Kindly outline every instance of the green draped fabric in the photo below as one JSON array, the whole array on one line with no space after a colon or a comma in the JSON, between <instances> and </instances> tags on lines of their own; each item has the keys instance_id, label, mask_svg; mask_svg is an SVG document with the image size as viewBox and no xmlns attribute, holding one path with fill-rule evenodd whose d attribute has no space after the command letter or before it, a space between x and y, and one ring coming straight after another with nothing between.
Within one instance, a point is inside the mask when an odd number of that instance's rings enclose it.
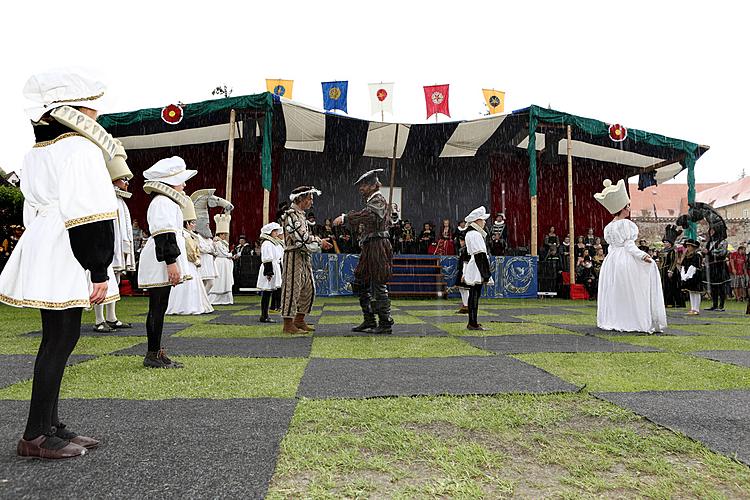
<instances>
[{"instance_id":1,"label":"green draped fabric","mask_svg":"<svg viewBox=\"0 0 750 500\"><path fill-rule=\"evenodd\" d=\"M536 145L535 133L539 123L546 123L570 125L575 129L596 137L602 137L609 134L609 125L602 121L586 118L533 105L528 108L529 118L529 132L528 153L530 164L530 172L529 183L531 196L535 196L537 192L537 169L535 149ZM694 166L699 146L688 141L667 137L663 135L628 128L628 140L649 145L668 148L685 153L684 166L688 168L689 200L694 202L695 192L694 175L691 180L691 171ZM690 194L692 189L692 200Z\"/></svg>"},{"instance_id":2,"label":"green draped fabric","mask_svg":"<svg viewBox=\"0 0 750 500\"><path fill-rule=\"evenodd\" d=\"M273 95L268 92L258 94L209 100L196 103L192 103L184 106L192 118L200 115L224 110L253 108L264 110L265 118L263 126L263 140L261 154L261 161L262 183L263 188L270 191L272 186L272 173L271 162L272 140L273 108ZM162 108L150 108L137 111L102 115L98 119L99 123L106 129L113 126L126 126L145 121L160 120Z\"/></svg>"}]
</instances>

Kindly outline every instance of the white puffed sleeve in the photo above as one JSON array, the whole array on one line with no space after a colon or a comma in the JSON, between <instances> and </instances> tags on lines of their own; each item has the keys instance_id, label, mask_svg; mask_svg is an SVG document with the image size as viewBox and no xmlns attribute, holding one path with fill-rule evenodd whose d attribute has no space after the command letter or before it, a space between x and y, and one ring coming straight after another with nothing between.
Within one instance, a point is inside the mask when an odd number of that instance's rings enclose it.
<instances>
[{"instance_id":1,"label":"white puffed sleeve","mask_svg":"<svg viewBox=\"0 0 750 500\"><path fill-rule=\"evenodd\" d=\"M469 231L466 235L465 239L467 251L469 255L473 255L479 253L487 253L486 243L478 231Z\"/></svg>"},{"instance_id":2,"label":"white puffed sleeve","mask_svg":"<svg viewBox=\"0 0 750 500\"><path fill-rule=\"evenodd\" d=\"M152 237L164 233L170 233L181 234L182 228L176 224L175 210L179 211L180 209L178 205L167 197L162 195L157 195L151 202L148 207L147 216L149 231Z\"/></svg>"}]
</instances>

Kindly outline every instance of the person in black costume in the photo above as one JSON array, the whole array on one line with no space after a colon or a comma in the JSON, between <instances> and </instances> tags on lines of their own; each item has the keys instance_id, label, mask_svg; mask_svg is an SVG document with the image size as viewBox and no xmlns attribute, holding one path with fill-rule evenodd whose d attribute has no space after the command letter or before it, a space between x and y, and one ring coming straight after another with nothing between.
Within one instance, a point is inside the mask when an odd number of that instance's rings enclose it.
<instances>
[{"instance_id":1,"label":"person in black costume","mask_svg":"<svg viewBox=\"0 0 750 500\"><path fill-rule=\"evenodd\" d=\"M376 175L383 169L375 169L364 174L354 183L366 202L363 209L342 214L334 220L334 225L348 224L350 228L363 227L360 243L361 251L359 262L354 272L354 279L351 290L358 295L364 319L362 323L351 330L358 332L367 332L377 334L391 334L394 321L391 316L391 306L387 284L392 275L392 251L388 229L390 219L387 201L379 191L381 184Z\"/></svg>"},{"instance_id":2,"label":"person in black costume","mask_svg":"<svg viewBox=\"0 0 750 500\"><path fill-rule=\"evenodd\" d=\"M718 311L723 312L726 298L726 286L731 280L728 269L727 261L728 251L728 245L725 232L721 231L721 226L709 227L709 238L703 253L706 257L707 265L704 282L710 289L712 300L712 307L708 308L709 311Z\"/></svg>"},{"instance_id":3,"label":"person in black costume","mask_svg":"<svg viewBox=\"0 0 750 500\"><path fill-rule=\"evenodd\" d=\"M667 225L665 229L665 234L662 240L664 246L660 253L658 262L664 295L665 304L666 308L686 307L681 288L681 279L677 261L677 254L674 248L674 244L677 237L683 232L673 225Z\"/></svg>"}]
</instances>

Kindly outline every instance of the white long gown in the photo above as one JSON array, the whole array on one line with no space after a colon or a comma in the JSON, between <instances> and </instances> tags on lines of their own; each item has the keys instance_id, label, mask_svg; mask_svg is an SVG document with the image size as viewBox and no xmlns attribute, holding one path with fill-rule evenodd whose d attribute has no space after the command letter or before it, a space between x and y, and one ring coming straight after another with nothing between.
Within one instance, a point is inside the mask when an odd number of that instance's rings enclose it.
<instances>
[{"instance_id":1,"label":"white long gown","mask_svg":"<svg viewBox=\"0 0 750 500\"><path fill-rule=\"evenodd\" d=\"M234 282L233 270L234 266L228 243L223 240L219 240L214 243L216 251L215 261L214 262L217 276L209 293L209 298L212 305L222 305L233 304L233 300L232 289Z\"/></svg>"},{"instance_id":2,"label":"white long gown","mask_svg":"<svg viewBox=\"0 0 750 500\"><path fill-rule=\"evenodd\" d=\"M194 315L212 313L214 310L210 302L202 280L198 279L192 279L179 286L173 288L170 294L166 314L173 315ZM188 268L187 272L193 276L199 276L200 272L198 267L188 259L187 264ZM183 234L186 239L195 236L183 228Z\"/></svg>"},{"instance_id":3,"label":"white long gown","mask_svg":"<svg viewBox=\"0 0 750 500\"><path fill-rule=\"evenodd\" d=\"M216 252L213 240L205 237L200 234L197 234L199 245L199 250L201 254L201 266L199 270L202 282L208 296L213 286L214 280L217 275L214 261Z\"/></svg>"},{"instance_id":4,"label":"white long gown","mask_svg":"<svg viewBox=\"0 0 750 500\"><path fill-rule=\"evenodd\" d=\"M655 262L647 263L642 260L646 253L637 248L635 242L639 235L637 225L628 219L611 221L604 229L604 237L609 245L609 252L603 262L599 278L597 324L599 328L607 330L643 332L661 332L667 327L667 321L660 276Z\"/></svg>"}]
</instances>

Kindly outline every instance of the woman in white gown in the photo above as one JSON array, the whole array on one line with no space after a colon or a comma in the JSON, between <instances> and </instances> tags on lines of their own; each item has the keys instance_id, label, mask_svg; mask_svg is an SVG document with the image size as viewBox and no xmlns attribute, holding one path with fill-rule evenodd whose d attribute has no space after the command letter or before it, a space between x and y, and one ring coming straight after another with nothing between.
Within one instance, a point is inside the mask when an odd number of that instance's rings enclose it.
<instances>
[{"instance_id":1,"label":"woman in white gown","mask_svg":"<svg viewBox=\"0 0 750 500\"><path fill-rule=\"evenodd\" d=\"M198 236L194 231L196 224L196 214L192 200L187 199L182 209L184 223L183 234L185 242L188 269L187 273L196 278L186 282L175 288L170 294L166 314L173 315L187 315L206 314L214 311L202 280L197 278L200 276L201 256L199 246Z\"/></svg>"},{"instance_id":2,"label":"woman in white gown","mask_svg":"<svg viewBox=\"0 0 750 500\"><path fill-rule=\"evenodd\" d=\"M609 245L609 252L602 264L599 279L597 322L599 328L606 330L646 332L650 333L663 331L667 327L666 313L660 277L657 265L648 254L638 249L635 243L638 237L638 229L635 223L627 219L630 214L630 202L623 179L613 186L610 180L606 178L603 191L594 195L595 199L616 217L604 228L604 237Z\"/></svg>"},{"instance_id":3,"label":"woman in white gown","mask_svg":"<svg viewBox=\"0 0 750 500\"><path fill-rule=\"evenodd\" d=\"M228 242L229 232L229 227L231 216L227 214L218 214L213 217L216 223L216 233L218 239L214 242L216 254L214 263L217 275L212 288L209 293L209 298L212 305L229 305L233 304L232 288L234 284L233 267L234 266Z\"/></svg>"}]
</instances>

